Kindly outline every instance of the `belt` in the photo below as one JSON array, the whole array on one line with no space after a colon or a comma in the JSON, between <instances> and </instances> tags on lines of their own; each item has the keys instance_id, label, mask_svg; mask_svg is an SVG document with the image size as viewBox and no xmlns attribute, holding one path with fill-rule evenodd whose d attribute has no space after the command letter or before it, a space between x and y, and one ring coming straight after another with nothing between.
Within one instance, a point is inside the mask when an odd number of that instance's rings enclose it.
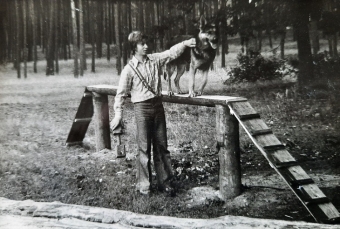
<instances>
[{"instance_id":1,"label":"belt","mask_svg":"<svg viewBox=\"0 0 340 229\"><path fill-rule=\"evenodd\" d=\"M160 96L158 96L144 101L138 102L136 103L148 103L153 104L162 103L162 100Z\"/></svg>"}]
</instances>

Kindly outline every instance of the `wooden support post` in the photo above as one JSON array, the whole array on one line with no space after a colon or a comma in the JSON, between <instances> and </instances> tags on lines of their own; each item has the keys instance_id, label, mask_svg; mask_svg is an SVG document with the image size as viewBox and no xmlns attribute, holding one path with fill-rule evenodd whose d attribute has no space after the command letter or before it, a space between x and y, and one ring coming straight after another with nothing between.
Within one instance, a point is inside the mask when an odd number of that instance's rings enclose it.
<instances>
[{"instance_id":1,"label":"wooden support post","mask_svg":"<svg viewBox=\"0 0 340 229\"><path fill-rule=\"evenodd\" d=\"M237 119L232 115L230 113L230 109L226 106L220 105L216 105L216 120L217 140L219 151L219 162L220 164L219 181L220 194L223 200L231 199L241 194L241 176L240 161L239 138L239 128Z\"/></svg>"},{"instance_id":2,"label":"wooden support post","mask_svg":"<svg viewBox=\"0 0 340 229\"><path fill-rule=\"evenodd\" d=\"M111 149L110 129L109 124L109 115L108 100L108 96L103 94L100 94L93 92L93 102L94 106L95 122L96 147L96 150L99 151L106 148Z\"/></svg>"}]
</instances>

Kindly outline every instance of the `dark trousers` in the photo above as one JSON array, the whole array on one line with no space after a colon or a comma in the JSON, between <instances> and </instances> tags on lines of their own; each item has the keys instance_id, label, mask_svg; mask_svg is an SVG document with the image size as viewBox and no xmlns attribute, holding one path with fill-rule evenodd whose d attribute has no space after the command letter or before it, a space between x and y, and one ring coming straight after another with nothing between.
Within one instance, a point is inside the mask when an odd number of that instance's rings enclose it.
<instances>
[{"instance_id":1,"label":"dark trousers","mask_svg":"<svg viewBox=\"0 0 340 229\"><path fill-rule=\"evenodd\" d=\"M166 123L165 119L164 108L160 98L154 98L152 99L134 104L134 108L137 127L137 136L136 136L138 148L137 163L136 161L137 171L137 184L136 186L137 190L146 191L150 189L152 175L151 170L151 147L153 150L153 156L154 164L158 186L161 187L164 182L165 181L173 176L173 170L172 172L170 153L167 149L167 144Z\"/></svg>"}]
</instances>

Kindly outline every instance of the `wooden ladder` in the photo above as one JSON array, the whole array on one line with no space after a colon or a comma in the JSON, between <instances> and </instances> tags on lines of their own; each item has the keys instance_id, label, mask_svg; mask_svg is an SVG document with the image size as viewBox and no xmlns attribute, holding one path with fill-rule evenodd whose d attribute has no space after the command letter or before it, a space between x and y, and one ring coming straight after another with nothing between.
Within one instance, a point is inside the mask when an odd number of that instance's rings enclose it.
<instances>
[{"instance_id":1,"label":"wooden ladder","mask_svg":"<svg viewBox=\"0 0 340 229\"><path fill-rule=\"evenodd\" d=\"M77 112L70 131L68 137L65 143L69 146L73 145L82 144L84 138L89 125L92 119L92 117L94 113L92 97L92 93L86 89L85 90L85 91L82 98Z\"/></svg>"},{"instance_id":2,"label":"wooden ladder","mask_svg":"<svg viewBox=\"0 0 340 229\"><path fill-rule=\"evenodd\" d=\"M297 162L292 155L288 152L286 148L277 138L270 129L260 117L247 100L242 102L229 102L228 104L231 113L235 115L235 116L250 138L263 155L268 161L271 166L284 180L302 203L307 209L317 222L328 223L340 223L340 215L335 207L310 177Z\"/></svg>"}]
</instances>

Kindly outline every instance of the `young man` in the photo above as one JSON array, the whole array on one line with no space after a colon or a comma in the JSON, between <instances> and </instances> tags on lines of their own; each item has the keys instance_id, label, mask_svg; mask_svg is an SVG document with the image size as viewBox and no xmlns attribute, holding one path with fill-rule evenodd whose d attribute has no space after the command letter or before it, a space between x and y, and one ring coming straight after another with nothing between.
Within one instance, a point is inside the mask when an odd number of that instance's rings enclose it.
<instances>
[{"instance_id":1,"label":"young man","mask_svg":"<svg viewBox=\"0 0 340 229\"><path fill-rule=\"evenodd\" d=\"M161 53L148 54L147 36L137 30L129 34L128 40L130 44L133 54L132 58L122 71L116 96L114 106L115 116L110 125L112 130L116 129L120 124L122 120L123 110L123 106L125 99L130 92L131 100L134 104L134 109L137 128L137 137L138 152L136 165L137 167L137 180L136 189L142 194L149 194L151 182L151 146L153 149L153 157L155 168L158 187L159 190L174 195L174 190L171 184L173 176L173 172L171 164L170 153L167 149L167 143L166 124L164 110L161 98L161 68L168 62L180 56L187 47L195 47L196 43L195 39L186 40Z\"/></svg>"}]
</instances>

